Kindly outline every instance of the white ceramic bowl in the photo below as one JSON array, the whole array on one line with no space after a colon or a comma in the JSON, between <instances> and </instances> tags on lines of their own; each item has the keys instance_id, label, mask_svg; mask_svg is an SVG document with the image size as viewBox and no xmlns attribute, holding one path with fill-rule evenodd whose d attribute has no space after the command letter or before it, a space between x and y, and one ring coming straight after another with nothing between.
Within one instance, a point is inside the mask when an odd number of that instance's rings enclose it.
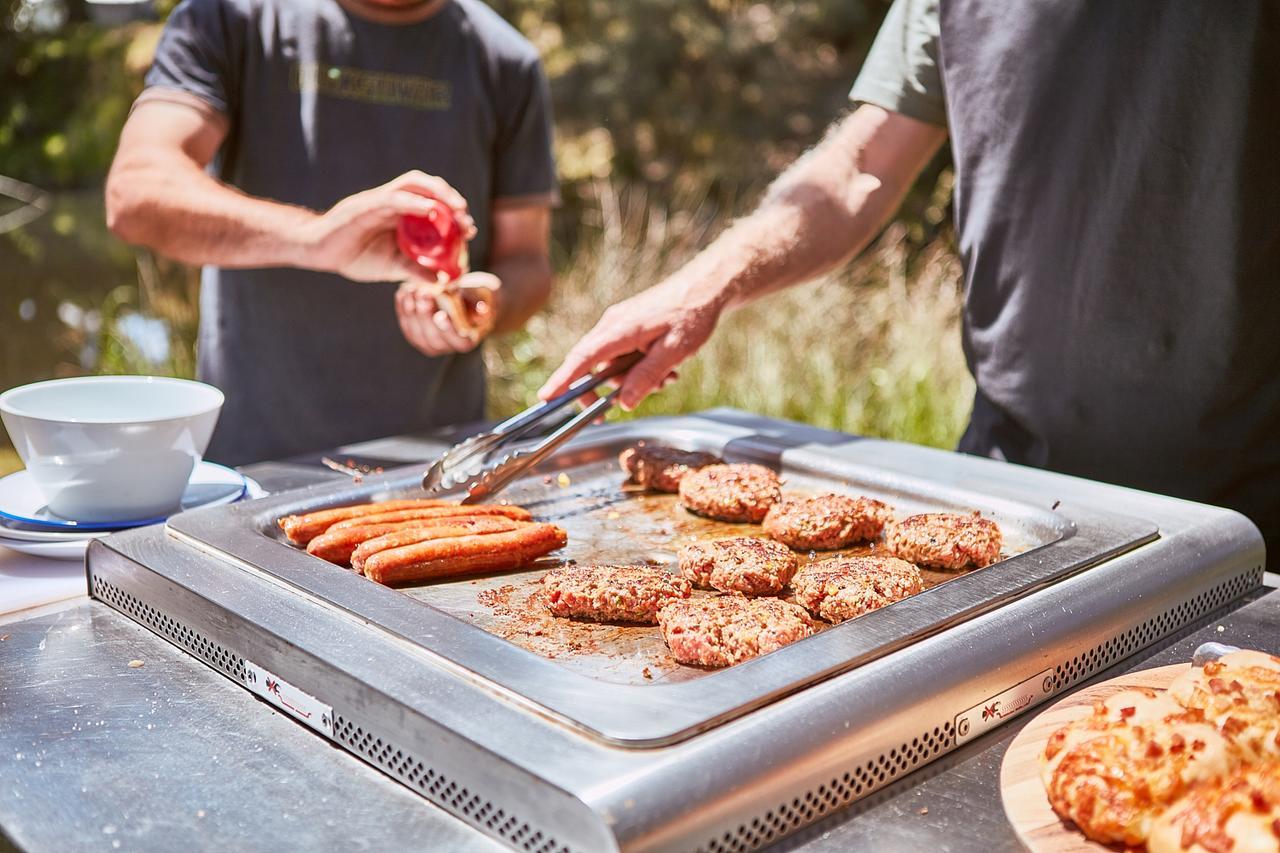
<instances>
[{"instance_id":1,"label":"white ceramic bowl","mask_svg":"<svg viewBox=\"0 0 1280 853\"><path fill-rule=\"evenodd\" d=\"M225 397L213 386L187 380L139 376L98 376L48 381L15 388L0 394L0 416L14 445L53 513L68 519L89 522L127 521L162 516L177 508L194 467L207 447Z\"/></svg>"}]
</instances>

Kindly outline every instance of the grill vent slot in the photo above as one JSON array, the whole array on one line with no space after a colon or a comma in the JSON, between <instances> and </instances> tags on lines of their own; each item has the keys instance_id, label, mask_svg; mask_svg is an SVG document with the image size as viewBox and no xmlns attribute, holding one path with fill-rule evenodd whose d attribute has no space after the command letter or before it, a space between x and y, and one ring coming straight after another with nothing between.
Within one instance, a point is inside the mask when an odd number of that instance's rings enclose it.
<instances>
[{"instance_id":1,"label":"grill vent slot","mask_svg":"<svg viewBox=\"0 0 1280 853\"><path fill-rule=\"evenodd\" d=\"M929 732L789 801L784 802L762 815L704 843L698 850L708 853L743 853L763 847L884 786L903 774L955 747L953 723L948 721ZM1258 586L1262 579L1262 567L1258 566L1144 622L1056 667L1054 675L1054 690L1058 691L1085 679L1193 621L1207 615Z\"/></svg>"},{"instance_id":2,"label":"grill vent slot","mask_svg":"<svg viewBox=\"0 0 1280 853\"><path fill-rule=\"evenodd\" d=\"M245 679L245 664L244 659L178 621L148 605L94 574L91 578L92 595L124 613L186 651L237 681L243 683Z\"/></svg>"},{"instance_id":3,"label":"grill vent slot","mask_svg":"<svg viewBox=\"0 0 1280 853\"><path fill-rule=\"evenodd\" d=\"M378 737L340 714L334 713L334 733L336 740L361 757L436 804L484 831L496 836L516 848L533 853L570 853L570 848L558 842L545 831L530 824L436 770L413 755Z\"/></svg>"},{"instance_id":4,"label":"grill vent slot","mask_svg":"<svg viewBox=\"0 0 1280 853\"><path fill-rule=\"evenodd\" d=\"M948 720L944 723L818 787L781 804L750 822L707 842L701 849L710 853L739 853L765 846L799 828L815 821L843 806L874 791L952 748L954 741L953 722Z\"/></svg>"},{"instance_id":5,"label":"grill vent slot","mask_svg":"<svg viewBox=\"0 0 1280 853\"><path fill-rule=\"evenodd\" d=\"M1218 609L1259 585L1262 578L1262 568L1259 566L1156 616L1093 648L1057 666L1054 672L1054 691L1060 690L1086 679L1183 626Z\"/></svg>"}]
</instances>

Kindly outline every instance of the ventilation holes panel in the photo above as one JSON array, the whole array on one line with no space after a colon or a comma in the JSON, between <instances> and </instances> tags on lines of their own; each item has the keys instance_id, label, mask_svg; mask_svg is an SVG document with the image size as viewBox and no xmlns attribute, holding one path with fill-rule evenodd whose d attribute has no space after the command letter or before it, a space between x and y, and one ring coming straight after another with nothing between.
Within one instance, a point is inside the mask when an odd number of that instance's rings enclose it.
<instances>
[{"instance_id":1,"label":"ventilation holes panel","mask_svg":"<svg viewBox=\"0 0 1280 853\"><path fill-rule=\"evenodd\" d=\"M898 777L930 761L954 746L954 727L950 720L900 745L799 796L779 804L763 815L705 843L701 849L710 853L738 853L764 846L886 785Z\"/></svg>"},{"instance_id":2,"label":"ventilation holes panel","mask_svg":"<svg viewBox=\"0 0 1280 853\"><path fill-rule=\"evenodd\" d=\"M1261 567L1259 566L1200 594L1194 598L1163 612L1111 639L1057 666L1054 675L1054 691L1060 690L1092 676L1187 624L1218 609L1254 588L1261 582Z\"/></svg>"},{"instance_id":3,"label":"ventilation holes panel","mask_svg":"<svg viewBox=\"0 0 1280 853\"><path fill-rule=\"evenodd\" d=\"M146 603L95 575L91 580L93 596L124 613L180 647L241 683L245 678L245 663L243 658Z\"/></svg>"},{"instance_id":4,"label":"ventilation holes panel","mask_svg":"<svg viewBox=\"0 0 1280 853\"><path fill-rule=\"evenodd\" d=\"M489 800L436 770L413 755L374 735L340 714L334 714L334 737L351 750L431 801L479 828L497 836L516 848L534 853L570 853L569 847L559 843L544 831L513 815Z\"/></svg>"}]
</instances>

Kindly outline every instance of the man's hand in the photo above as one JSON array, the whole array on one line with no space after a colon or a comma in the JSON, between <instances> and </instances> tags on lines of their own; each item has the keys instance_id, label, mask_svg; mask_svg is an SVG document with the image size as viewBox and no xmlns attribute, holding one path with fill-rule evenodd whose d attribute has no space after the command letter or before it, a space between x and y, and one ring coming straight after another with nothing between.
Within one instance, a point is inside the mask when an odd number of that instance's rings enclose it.
<instances>
[{"instance_id":1,"label":"man's hand","mask_svg":"<svg viewBox=\"0 0 1280 853\"><path fill-rule=\"evenodd\" d=\"M403 215L424 215L431 209L425 199L433 198L447 205L453 212L468 239L474 236L476 230L463 197L443 179L413 170L384 185L352 195L343 199L309 223L301 236L302 253L298 260L300 266L333 272L355 281L404 281L422 278L422 270L399 251L396 241L396 226Z\"/></svg>"},{"instance_id":2,"label":"man's hand","mask_svg":"<svg viewBox=\"0 0 1280 853\"><path fill-rule=\"evenodd\" d=\"M469 240L476 230L461 196L441 178L411 171L384 185L346 197L324 213L248 195L215 179L204 170L225 141L229 119L193 95L170 90L147 90L126 123L106 186L106 210L109 229L128 242L139 244L186 263L241 268L291 266L333 272L361 281L405 281L421 274L395 247L395 229L402 214L421 213L424 197L434 198L452 208Z\"/></svg>"},{"instance_id":3,"label":"man's hand","mask_svg":"<svg viewBox=\"0 0 1280 853\"><path fill-rule=\"evenodd\" d=\"M645 352L645 357L627 372L619 387L618 403L625 409L632 410L649 394L663 387L678 365L696 353L711 336L728 302L724 293L704 294L698 285L687 280L687 271L683 270L660 284L607 309L592 330L572 348L561 365L539 392L540 397L547 399L566 390L575 379L620 356L635 351Z\"/></svg>"},{"instance_id":4,"label":"man's hand","mask_svg":"<svg viewBox=\"0 0 1280 853\"><path fill-rule=\"evenodd\" d=\"M498 317L502 284L496 276L483 272L472 272L461 277L443 293L438 285L414 281L404 283L395 296L396 311L402 333L408 342L425 355L436 356L471 351L491 332Z\"/></svg>"},{"instance_id":5,"label":"man's hand","mask_svg":"<svg viewBox=\"0 0 1280 853\"><path fill-rule=\"evenodd\" d=\"M637 349L647 355L622 378L618 399L623 408L633 409L646 395L661 388L676 366L695 353L709 338L724 310L814 278L860 253L891 215L916 177L945 139L945 130L872 105L863 105L831 129L824 140L779 177L754 213L736 223L672 277L657 286L608 309L593 329L576 345L538 394L545 399L563 391L576 379L606 362Z\"/></svg>"}]
</instances>

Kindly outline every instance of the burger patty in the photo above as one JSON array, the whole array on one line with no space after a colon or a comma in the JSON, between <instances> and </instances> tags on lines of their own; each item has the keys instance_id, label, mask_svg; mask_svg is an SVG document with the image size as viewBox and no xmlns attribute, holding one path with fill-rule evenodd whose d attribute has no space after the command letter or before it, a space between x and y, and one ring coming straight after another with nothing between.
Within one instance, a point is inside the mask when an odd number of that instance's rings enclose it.
<instances>
[{"instance_id":1,"label":"burger patty","mask_svg":"<svg viewBox=\"0 0 1280 853\"><path fill-rule=\"evenodd\" d=\"M796 550L832 550L847 547L857 542L878 538L886 524L892 521L892 509L882 502L866 497L852 498L834 493L806 498L785 498L774 504L765 517L763 524L764 533Z\"/></svg>"},{"instance_id":2,"label":"burger patty","mask_svg":"<svg viewBox=\"0 0 1280 853\"><path fill-rule=\"evenodd\" d=\"M652 491L674 493L678 491L679 483L688 472L721 462L719 457L711 453L681 450L667 446L639 444L623 451L619 458L620 463L629 476L629 481Z\"/></svg>"},{"instance_id":3,"label":"burger patty","mask_svg":"<svg viewBox=\"0 0 1280 853\"><path fill-rule=\"evenodd\" d=\"M1002 535L996 523L977 514L933 513L912 516L887 526L885 537L889 550L898 557L921 566L947 570L958 570L970 567L981 568L997 561L1002 547Z\"/></svg>"},{"instance_id":4,"label":"burger patty","mask_svg":"<svg viewBox=\"0 0 1280 853\"><path fill-rule=\"evenodd\" d=\"M773 595L778 593L793 577L797 568L797 558L785 545L767 539L746 537L735 537L726 539L690 544L680 550L678 556L680 573L696 586L728 592L739 592L749 596Z\"/></svg>"},{"instance_id":5,"label":"burger patty","mask_svg":"<svg viewBox=\"0 0 1280 853\"><path fill-rule=\"evenodd\" d=\"M676 660L685 664L712 667L729 666L774 650L815 633L813 625L803 607L775 598L751 599L737 596L725 596L714 598L697 598L665 604L657 615L667 644Z\"/></svg>"},{"instance_id":6,"label":"burger patty","mask_svg":"<svg viewBox=\"0 0 1280 853\"><path fill-rule=\"evenodd\" d=\"M839 623L893 603L923 590L923 579L918 568L910 563L894 557L867 556L830 559L809 564L791 582L797 601L814 615L833 623Z\"/></svg>"},{"instance_id":7,"label":"burger patty","mask_svg":"<svg viewBox=\"0 0 1280 853\"><path fill-rule=\"evenodd\" d=\"M613 621L654 624L659 610L665 603L690 597L691 586L688 581L656 567L640 565L598 565L594 566L568 566L548 572L541 580L548 609L553 615L600 621Z\"/></svg>"},{"instance_id":8,"label":"burger patty","mask_svg":"<svg viewBox=\"0 0 1280 853\"><path fill-rule=\"evenodd\" d=\"M682 505L691 512L722 521L760 523L781 494L781 484L777 474L764 466L753 464L714 464L686 474L680 482L678 491Z\"/></svg>"}]
</instances>

